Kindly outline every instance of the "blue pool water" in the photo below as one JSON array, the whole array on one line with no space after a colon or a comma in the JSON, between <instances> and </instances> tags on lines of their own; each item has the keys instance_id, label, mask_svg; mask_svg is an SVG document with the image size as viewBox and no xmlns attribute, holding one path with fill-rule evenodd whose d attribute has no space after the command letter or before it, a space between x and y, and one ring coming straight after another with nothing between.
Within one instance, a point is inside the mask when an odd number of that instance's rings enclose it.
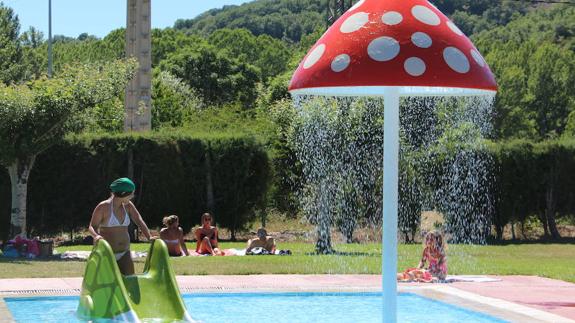
<instances>
[{"instance_id":1,"label":"blue pool water","mask_svg":"<svg viewBox=\"0 0 575 323\"><path fill-rule=\"evenodd\" d=\"M275 323L286 322L381 322L382 312L381 293L234 293L220 293L216 294L183 294L185 305L193 318L205 322L257 322L262 320L271 321ZM407 293L398 295L398 322L506 322L494 317L416 295ZM78 302L78 297L34 297L32 298L5 298L6 303L16 322L81 322L74 316Z\"/></svg>"}]
</instances>

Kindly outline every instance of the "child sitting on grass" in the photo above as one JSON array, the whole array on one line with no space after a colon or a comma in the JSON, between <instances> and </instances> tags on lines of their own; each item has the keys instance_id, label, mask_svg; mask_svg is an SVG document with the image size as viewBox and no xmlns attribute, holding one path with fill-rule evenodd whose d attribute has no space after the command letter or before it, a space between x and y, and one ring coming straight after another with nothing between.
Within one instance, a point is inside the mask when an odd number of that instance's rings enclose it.
<instances>
[{"instance_id":1,"label":"child sitting on grass","mask_svg":"<svg viewBox=\"0 0 575 323\"><path fill-rule=\"evenodd\" d=\"M417 268L409 268L402 273L397 274L398 281L407 282L432 282L445 281L447 274L447 267L446 244L443 235L439 232L433 231L426 234L424 243L425 245L420 263ZM427 268L424 268L427 262Z\"/></svg>"}]
</instances>

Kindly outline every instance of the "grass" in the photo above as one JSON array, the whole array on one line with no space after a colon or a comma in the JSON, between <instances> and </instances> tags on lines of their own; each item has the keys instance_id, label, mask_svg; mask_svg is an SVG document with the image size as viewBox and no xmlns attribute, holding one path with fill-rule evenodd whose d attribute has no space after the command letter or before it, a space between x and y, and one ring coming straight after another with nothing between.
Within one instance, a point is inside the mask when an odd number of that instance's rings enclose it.
<instances>
[{"instance_id":1,"label":"grass","mask_svg":"<svg viewBox=\"0 0 575 323\"><path fill-rule=\"evenodd\" d=\"M289 243L280 243L281 249L291 249L293 256L195 257L174 258L171 263L177 275L237 275L260 274L381 274L381 244L341 244L334 246L340 254L334 255L313 255L314 244L297 242ZM499 246L482 246L450 245L448 251L449 274L506 275L536 275L575 283L575 268L573 260L575 245L571 244L518 244ZM85 261L57 260L36 260L0 258L0 278L65 277L78 277L83 275ZM421 245L399 245L398 266L401 269L417 265L422 249ZM68 246L56 248L59 253L69 250L91 250L91 246ZM223 242L220 246L225 249L230 248L240 249L245 247L245 243ZM139 251L147 250L149 243L132 244L132 250ZM139 257L136 261L136 271L141 273L145 260ZM188 248L192 249L193 245L189 243Z\"/></svg>"}]
</instances>

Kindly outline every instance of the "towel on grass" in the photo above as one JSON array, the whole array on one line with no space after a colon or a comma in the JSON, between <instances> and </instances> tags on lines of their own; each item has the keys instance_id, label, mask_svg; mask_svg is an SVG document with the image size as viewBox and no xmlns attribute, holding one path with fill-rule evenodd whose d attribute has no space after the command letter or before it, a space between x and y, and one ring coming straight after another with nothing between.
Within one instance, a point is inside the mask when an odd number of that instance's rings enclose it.
<instances>
[{"instance_id":1,"label":"towel on grass","mask_svg":"<svg viewBox=\"0 0 575 323\"><path fill-rule=\"evenodd\" d=\"M66 251L66 252L59 254L55 255L60 257L60 259L74 260L77 259L87 259L92 251ZM141 252L131 251L131 254L132 258L140 258L145 257L147 256L147 252Z\"/></svg>"},{"instance_id":2,"label":"towel on grass","mask_svg":"<svg viewBox=\"0 0 575 323\"><path fill-rule=\"evenodd\" d=\"M501 281L501 279L491 277L476 275L448 275L446 278L446 282L494 282Z\"/></svg>"}]
</instances>

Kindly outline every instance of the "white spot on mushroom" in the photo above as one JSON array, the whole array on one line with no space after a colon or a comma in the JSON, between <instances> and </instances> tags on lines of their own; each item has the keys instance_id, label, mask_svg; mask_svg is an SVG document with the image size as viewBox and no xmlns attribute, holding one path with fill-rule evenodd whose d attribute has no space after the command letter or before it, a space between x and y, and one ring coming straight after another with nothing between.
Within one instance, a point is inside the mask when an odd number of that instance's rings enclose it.
<instances>
[{"instance_id":1,"label":"white spot on mushroom","mask_svg":"<svg viewBox=\"0 0 575 323\"><path fill-rule=\"evenodd\" d=\"M311 51L305 60L303 66L304 69L307 69L311 67L318 62L324 53L326 48L325 44L320 44L315 48Z\"/></svg>"},{"instance_id":2,"label":"white spot on mushroom","mask_svg":"<svg viewBox=\"0 0 575 323\"><path fill-rule=\"evenodd\" d=\"M361 0L359 1L353 6L348 10L350 11L354 10L360 7L365 1L366 0Z\"/></svg>"},{"instance_id":3,"label":"white spot on mushroom","mask_svg":"<svg viewBox=\"0 0 575 323\"><path fill-rule=\"evenodd\" d=\"M343 23L340 27L340 31L343 33L349 33L354 32L362 28L369 20L369 14L364 12L358 12L348 17Z\"/></svg>"},{"instance_id":4,"label":"white spot on mushroom","mask_svg":"<svg viewBox=\"0 0 575 323\"><path fill-rule=\"evenodd\" d=\"M399 53L400 49L400 44L393 38L385 36L374 39L368 46L368 54L373 60L380 61L387 61L391 60L396 57Z\"/></svg>"},{"instance_id":5,"label":"white spot on mushroom","mask_svg":"<svg viewBox=\"0 0 575 323\"><path fill-rule=\"evenodd\" d=\"M414 45L421 48L427 48L431 47L432 43L432 40L430 36L425 33L421 32L416 32L411 36L411 40Z\"/></svg>"},{"instance_id":6,"label":"white spot on mushroom","mask_svg":"<svg viewBox=\"0 0 575 323\"><path fill-rule=\"evenodd\" d=\"M350 56L346 54L340 54L334 58L331 64L331 69L335 72L340 72L344 70L349 66L350 62Z\"/></svg>"},{"instance_id":7,"label":"white spot on mushroom","mask_svg":"<svg viewBox=\"0 0 575 323\"><path fill-rule=\"evenodd\" d=\"M449 21L448 20L447 25L456 35L463 36L464 34L453 22Z\"/></svg>"},{"instance_id":8,"label":"white spot on mushroom","mask_svg":"<svg viewBox=\"0 0 575 323\"><path fill-rule=\"evenodd\" d=\"M407 73L412 76L419 76L423 74L425 72L426 68L425 62L421 59L417 57L409 57L404 63L404 68Z\"/></svg>"},{"instance_id":9,"label":"white spot on mushroom","mask_svg":"<svg viewBox=\"0 0 575 323\"><path fill-rule=\"evenodd\" d=\"M470 54L471 52L471 55L477 64L483 67L485 66L485 62L483 58L480 53L476 50L475 49L471 49Z\"/></svg>"},{"instance_id":10,"label":"white spot on mushroom","mask_svg":"<svg viewBox=\"0 0 575 323\"><path fill-rule=\"evenodd\" d=\"M382 18L382 22L385 24L390 25L395 25L401 23L403 19L403 16L399 13L394 11L390 11L383 14Z\"/></svg>"},{"instance_id":11,"label":"white spot on mushroom","mask_svg":"<svg viewBox=\"0 0 575 323\"><path fill-rule=\"evenodd\" d=\"M419 21L428 25L436 26L440 24L440 19L438 15L433 11L427 7L420 5L415 5L411 10L412 15Z\"/></svg>"},{"instance_id":12,"label":"white spot on mushroom","mask_svg":"<svg viewBox=\"0 0 575 323\"><path fill-rule=\"evenodd\" d=\"M469 61L463 52L458 49L454 47L446 47L443 52L443 58L450 68L459 73L465 73L469 72L470 68Z\"/></svg>"}]
</instances>

